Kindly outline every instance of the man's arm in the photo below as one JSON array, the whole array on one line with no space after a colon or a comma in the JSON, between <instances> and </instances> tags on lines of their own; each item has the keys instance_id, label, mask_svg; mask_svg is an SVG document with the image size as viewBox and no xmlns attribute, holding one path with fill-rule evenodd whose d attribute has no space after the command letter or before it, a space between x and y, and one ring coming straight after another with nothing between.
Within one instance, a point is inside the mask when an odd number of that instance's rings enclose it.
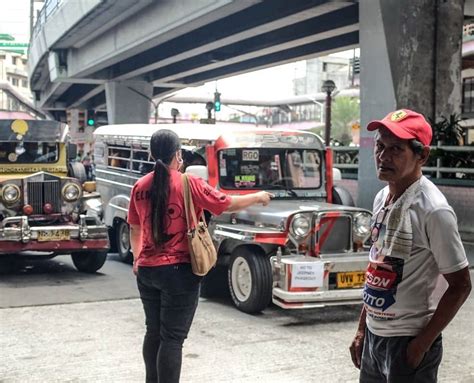
<instances>
[{"instance_id":1,"label":"man's arm","mask_svg":"<svg viewBox=\"0 0 474 383\"><path fill-rule=\"evenodd\" d=\"M421 362L425 354L430 348L432 344L454 317L459 309L468 297L472 287L468 266L463 269L449 274L442 274L448 283L449 287L443 295L432 317L424 329L409 343L407 351L407 361L410 366L417 367Z\"/></svg>"},{"instance_id":2,"label":"man's arm","mask_svg":"<svg viewBox=\"0 0 474 383\"><path fill-rule=\"evenodd\" d=\"M360 369L362 353L365 335L366 321L366 310L364 305L360 315L358 327L354 338L349 349L351 354L352 361L356 368Z\"/></svg>"},{"instance_id":3,"label":"man's arm","mask_svg":"<svg viewBox=\"0 0 474 383\"><path fill-rule=\"evenodd\" d=\"M136 275L137 271L137 266L136 261L138 257L140 251L141 241L141 234L140 225L131 224L130 227L130 240L131 250L133 254L133 271Z\"/></svg>"}]
</instances>

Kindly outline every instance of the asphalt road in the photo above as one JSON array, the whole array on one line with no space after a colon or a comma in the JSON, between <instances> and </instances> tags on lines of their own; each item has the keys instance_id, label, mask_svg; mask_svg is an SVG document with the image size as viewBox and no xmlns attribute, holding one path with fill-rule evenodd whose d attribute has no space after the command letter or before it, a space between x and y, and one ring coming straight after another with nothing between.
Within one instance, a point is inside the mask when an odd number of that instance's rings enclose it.
<instances>
[{"instance_id":1,"label":"asphalt road","mask_svg":"<svg viewBox=\"0 0 474 383\"><path fill-rule=\"evenodd\" d=\"M138 294L136 283L131 270L131 266L120 262L117 255L109 254L107 261L101 269L96 274L79 273L72 263L70 256L59 256L52 259L42 260L20 260L9 270L5 266L5 262L0 262L0 308L48 305L71 303L137 298Z\"/></svg>"},{"instance_id":2,"label":"asphalt road","mask_svg":"<svg viewBox=\"0 0 474 383\"><path fill-rule=\"evenodd\" d=\"M130 266L119 262L116 256L110 254L107 262L97 275L78 274L68 257L59 257L46 261L22 261L14 271L0 272L0 382L144 382L144 377L141 356L141 343L144 330L144 318ZM233 307L228 296L217 300L201 300L189 337L184 347L182 382L356 382L358 375L350 360L348 348L356 327L360 307L355 305L303 311L287 311L271 306L261 314L252 316L240 312ZM474 361L472 357L474 304L473 293L444 334L445 352L440 371L440 382L474 383Z\"/></svg>"}]
</instances>

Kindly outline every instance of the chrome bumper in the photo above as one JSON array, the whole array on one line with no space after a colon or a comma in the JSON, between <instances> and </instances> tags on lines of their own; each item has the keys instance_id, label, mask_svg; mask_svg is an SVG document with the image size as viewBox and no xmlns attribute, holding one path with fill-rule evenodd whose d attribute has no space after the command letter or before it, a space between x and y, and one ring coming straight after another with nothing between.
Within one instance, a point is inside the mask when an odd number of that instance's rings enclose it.
<instances>
[{"instance_id":1,"label":"chrome bumper","mask_svg":"<svg viewBox=\"0 0 474 383\"><path fill-rule=\"evenodd\" d=\"M0 241L9 241L27 243L38 240L40 231L48 231L67 230L70 235L70 239L82 241L108 239L108 232L107 227L103 224L95 217L80 215L79 223L71 225L39 226L30 226L28 222L28 216L9 217L0 222ZM92 220L95 224L89 224Z\"/></svg>"},{"instance_id":2,"label":"chrome bumper","mask_svg":"<svg viewBox=\"0 0 474 383\"><path fill-rule=\"evenodd\" d=\"M337 273L361 274L365 273L368 263L368 253L364 253L344 254L329 256L323 258L307 257L300 255L294 255L279 257L275 256L270 259L273 275L272 301L276 305L286 309L295 309L318 308L337 305L362 304L362 287L363 279L353 287L341 288L335 288L333 281L330 288L330 275L337 279Z\"/></svg>"},{"instance_id":3,"label":"chrome bumper","mask_svg":"<svg viewBox=\"0 0 474 383\"><path fill-rule=\"evenodd\" d=\"M285 291L277 287L272 290L272 299L273 303L280 307L287 309L296 309L319 308L327 306L358 304L362 303L362 289L338 290L319 291L311 292L291 292Z\"/></svg>"}]
</instances>

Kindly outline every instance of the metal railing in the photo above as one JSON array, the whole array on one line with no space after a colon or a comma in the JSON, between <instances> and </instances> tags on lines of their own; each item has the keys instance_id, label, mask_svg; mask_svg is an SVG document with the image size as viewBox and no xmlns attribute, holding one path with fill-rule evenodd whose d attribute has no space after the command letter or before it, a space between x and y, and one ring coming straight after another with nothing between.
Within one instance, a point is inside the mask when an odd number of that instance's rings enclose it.
<instances>
[{"instance_id":1,"label":"metal railing","mask_svg":"<svg viewBox=\"0 0 474 383\"><path fill-rule=\"evenodd\" d=\"M427 163L427 166L423 167L423 173L434 179L441 180L474 180L474 146L432 146L430 157ZM358 160L359 148L346 146L330 146L334 153L334 166L341 170L343 178L357 178L358 168Z\"/></svg>"},{"instance_id":2,"label":"metal railing","mask_svg":"<svg viewBox=\"0 0 474 383\"><path fill-rule=\"evenodd\" d=\"M32 37L34 37L38 34L49 17L50 17L56 12L63 0L45 0L44 4L41 10L38 12L36 21L33 30Z\"/></svg>"}]
</instances>

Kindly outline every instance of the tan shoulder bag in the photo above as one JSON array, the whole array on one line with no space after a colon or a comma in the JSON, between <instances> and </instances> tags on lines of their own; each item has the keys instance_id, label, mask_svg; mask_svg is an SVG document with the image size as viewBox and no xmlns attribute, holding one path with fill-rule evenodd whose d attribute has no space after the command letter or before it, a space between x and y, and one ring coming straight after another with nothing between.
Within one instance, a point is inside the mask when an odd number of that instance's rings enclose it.
<instances>
[{"instance_id":1,"label":"tan shoulder bag","mask_svg":"<svg viewBox=\"0 0 474 383\"><path fill-rule=\"evenodd\" d=\"M211 268L215 266L217 259L217 254L206 224L203 220L201 215L199 221L197 220L191 193L190 192L189 181L187 175L183 173L182 178L185 207L187 227L187 235L192 268L193 273L199 276L203 276L207 274ZM192 217L192 222L191 224L190 212Z\"/></svg>"}]
</instances>

